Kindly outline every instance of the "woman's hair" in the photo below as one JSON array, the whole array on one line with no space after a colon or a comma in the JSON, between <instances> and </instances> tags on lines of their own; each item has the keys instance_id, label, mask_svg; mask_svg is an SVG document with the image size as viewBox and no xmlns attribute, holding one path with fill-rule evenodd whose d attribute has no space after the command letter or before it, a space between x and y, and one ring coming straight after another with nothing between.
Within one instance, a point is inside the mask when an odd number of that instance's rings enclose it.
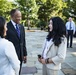
<instances>
[{"instance_id":1,"label":"woman's hair","mask_svg":"<svg viewBox=\"0 0 76 75\"><path fill-rule=\"evenodd\" d=\"M63 21L60 17L54 17L49 20L52 20L53 24L52 22L53 29L50 33L50 30L48 36L47 34L47 38L48 42L52 37L53 39L53 41L56 46L60 46L58 45L61 44L61 37L67 36L66 35L66 29L65 25Z\"/></svg>"},{"instance_id":2,"label":"woman's hair","mask_svg":"<svg viewBox=\"0 0 76 75\"><path fill-rule=\"evenodd\" d=\"M4 35L4 26L6 22L6 21L1 15L0 18L0 37L2 37L3 39Z\"/></svg>"}]
</instances>

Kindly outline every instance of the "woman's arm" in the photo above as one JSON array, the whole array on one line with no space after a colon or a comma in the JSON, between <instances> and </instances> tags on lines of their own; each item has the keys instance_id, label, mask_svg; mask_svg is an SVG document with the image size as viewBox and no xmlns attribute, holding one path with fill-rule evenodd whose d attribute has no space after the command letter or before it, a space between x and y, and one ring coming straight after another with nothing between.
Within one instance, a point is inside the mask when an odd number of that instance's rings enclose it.
<instances>
[{"instance_id":1,"label":"woman's arm","mask_svg":"<svg viewBox=\"0 0 76 75\"><path fill-rule=\"evenodd\" d=\"M19 61L14 47L12 43L10 42L9 42L6 47L5 50L5 54L9 61L16 74L17 75L19 75L20 63L20 61Z\"/></svg>"}]
</instances>

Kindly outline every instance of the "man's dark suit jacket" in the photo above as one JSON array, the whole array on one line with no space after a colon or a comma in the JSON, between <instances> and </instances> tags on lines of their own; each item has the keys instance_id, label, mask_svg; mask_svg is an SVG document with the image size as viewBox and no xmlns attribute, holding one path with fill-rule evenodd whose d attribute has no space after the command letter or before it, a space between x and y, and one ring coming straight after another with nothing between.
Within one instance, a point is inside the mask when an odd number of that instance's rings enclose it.
<instances>
[{"instance_id":1,"label":"man's dark suit jacket","mask_svg":"<svg viewBox=\"0 0 76 75\"><path fill-rule=\"evenodd\" d=\"M21 25L19 25L20 31L20 38L19 38L16 30L13 25L11 21L8 23L7 24L7 34L6 39L7 39L13 43L15 47L16 51L17 54L20 61L22 62L23 56L27 56L26 46L25 37L25 31L23 26ZM12 50L12 49L11 48L11 50Z\"/></svg>"}]
</instances>

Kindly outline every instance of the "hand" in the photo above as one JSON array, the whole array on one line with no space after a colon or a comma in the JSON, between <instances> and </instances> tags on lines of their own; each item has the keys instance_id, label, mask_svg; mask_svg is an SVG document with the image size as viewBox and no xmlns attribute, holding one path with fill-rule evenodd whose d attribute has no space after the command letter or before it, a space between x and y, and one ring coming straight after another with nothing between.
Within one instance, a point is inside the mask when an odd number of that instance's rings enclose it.
<instances>
[{"instance_id":1,"label":"hand","mask_svg":"<svg viewBox=\"0 0 76 75\"><path fill-rule=\"evenodd\" d=\"M38 58L38 61L43 64L46 64L45 59L41 58Z\"/></svg>"},{"instance_id":2,"label":"hand","mask_svg":"<svg viewBox=\"0 0 76 75\"><path fill-rule=\"evenodd\" d=\"M44 64L46 64L45 59L41 59L41 63Z\"/></svg>"},{"instance_id":3,"label":"hand","mask_svg":"<svg viewBox=\"0 0 76 75\"><path fill-rule=\"evenodd\" d=\"M23 59L24 63L28 62L27 61L27 56L24 56Z\"/></svg>"}]
</instances>

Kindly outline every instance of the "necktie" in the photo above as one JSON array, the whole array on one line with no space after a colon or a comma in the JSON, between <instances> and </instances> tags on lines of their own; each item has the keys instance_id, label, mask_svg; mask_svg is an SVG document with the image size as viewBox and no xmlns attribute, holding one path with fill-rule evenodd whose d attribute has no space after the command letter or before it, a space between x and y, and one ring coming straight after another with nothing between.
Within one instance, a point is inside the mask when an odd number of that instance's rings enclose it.
<instances>
[{"instance_id":1,"label":"necktie","mask_svg":"<svg viewBox=\"0 0 76 75\"><path fill-rule=\"evenodd\" d=\"M17 24L16 25L16 29L19 39L20 37L20 30Z\"/></svg>"},{"instance_id":2,"label":"necktie","mask_svg":"<svg viewBox=\"0 0 76 75\"><path fill-rule=\"evenodd\" d=\"M71 21L70 23L70 31L71 29Z\"/></svg>"}]
</instances>

